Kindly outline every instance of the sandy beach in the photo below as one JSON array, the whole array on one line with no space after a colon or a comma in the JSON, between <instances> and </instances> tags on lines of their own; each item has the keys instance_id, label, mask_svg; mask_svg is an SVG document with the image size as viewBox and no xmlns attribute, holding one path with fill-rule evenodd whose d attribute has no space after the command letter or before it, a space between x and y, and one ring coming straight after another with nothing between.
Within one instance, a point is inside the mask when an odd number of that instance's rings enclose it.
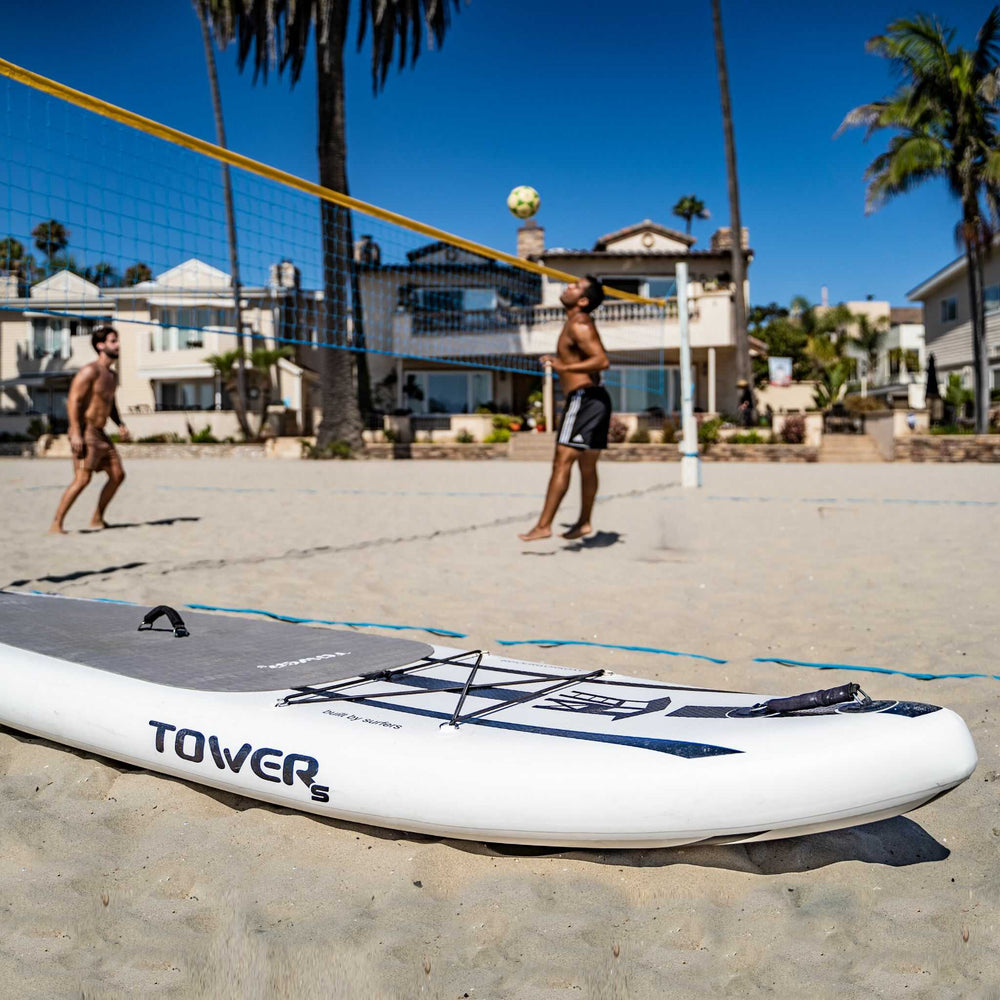
<instances>
[{"instance_id":1,"label":"sandy beach","mask_svg":"<svg viewBox=\"0 0 1000 1000\"><path fill-rule=\"evenodd\" d=\"M199 787L0 728L0 975L24 997L418 997L520 1000L687 997L1000 998L1000 808L1000 679L917 679L895 674L783 666L760 657L940 674L1000 674L997 571L1000 561L1000 467L976 465L705 465L701 490L681 490L677 464L603 465L594 536L583 541L519 542L538 514L549 469L545 463L461 462L131 461L105 531L85 531L99 487L93 484L70 513L64 538L44 534L71 469L67 461L0 459L2 586L85 597L261 609L302 617L440 628L466 633L468 647L497 648L497 640L559 639L702 654L727 661L584 646L515 645L513 654L542 662L609 669L682 683L787 695L857 680L872 697L924 700L958 710L973 732L981 762L971 779L951 794L906 817L823 835L745 846L657 850L544 852L438 839L320 819ZM558 520L571 524L577 508L576 479Z\"/></svg>"}]
</instances>

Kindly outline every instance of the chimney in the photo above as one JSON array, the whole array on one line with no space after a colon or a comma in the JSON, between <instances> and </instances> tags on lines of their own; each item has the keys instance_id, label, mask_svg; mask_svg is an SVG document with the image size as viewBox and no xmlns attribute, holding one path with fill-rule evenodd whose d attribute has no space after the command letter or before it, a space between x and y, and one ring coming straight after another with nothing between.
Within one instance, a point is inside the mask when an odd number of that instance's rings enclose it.
<instances>
[{"instance_id":1,"label":"chimney","mask_svg":"<svg viewBox=\"0 0 1000 1000\"><path fill-rule=\"evenodd\" d=\"M713 252L718 253L729 251L732 247L732 237L730 227L721 227L712 234L710 241L710 247ZM742 227L742 236L741 245L744 250L749 249L749 233L747 227Z\"/></svg>"},{"instance_id":2,"label":"chimney","mask_svg":"<svg viewBox=\"0 0 1000 1000\"><path fill-rule=\"evenodd\" d=\"M270 265L269 283L272 287L298 289L300 284L300 271L291 261L283 260L279 263Z\"/></svg>"},{"instance_id":3,"label":"chimney","mask_svg":"<svg viewBox=\"0 0 1000 1000\"><path fill-rule=\"evenodd\" d=\"M825 284L821 288L821 303L822 307L827 308L829 305L829 301L828 288Z\"/></svg>"},{"instance_id":4,"label":"chimney","mask_svg":"<svg viewBox=\"0 0 1000 1000\"><path fill-rule=\"evenodd\" d=\"M517 235L517 256L522 259L533 260L541 257L545 250L545 233L544 228L539 226L534 220L530 220L518 228Z\"/></svg>"},{"instance_id":5,"label":"chimney","mask_svg":"<svg viewBox=\"0 0 1000 1000\"><path fill-rule=\"evenodd\" d=\"M19 295L19 279L16 271L0 271L0 300L17 298Z\"/></svg>"}]
</instances>

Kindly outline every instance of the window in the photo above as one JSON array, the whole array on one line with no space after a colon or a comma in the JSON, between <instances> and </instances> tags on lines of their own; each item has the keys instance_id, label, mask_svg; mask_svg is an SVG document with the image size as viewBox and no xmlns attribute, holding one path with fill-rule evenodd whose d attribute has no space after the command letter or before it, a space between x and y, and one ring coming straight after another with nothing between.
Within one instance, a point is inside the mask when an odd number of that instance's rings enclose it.
<instances>
[{"instance_id":1,"label":"window","mask_svg":"<svg viewBox=\"0 0 1000 1000\"><path fill-rule=\"evenodd\" d=\"M990 384L991 388L991 392L1000 392L1000 367L993 367L990 372L991 378Z\"/></svg>"},{"instance_id":2,"label":"window","mask_svg":"<svg viewBox=\"0 0 1000 1000\"><path fill-rule=\"evenodd\" d=\"M214 380L190 380L188 381L162 381L156 383L157 410L210 410L214 408L215 398Z\"/></svg>"},{"instance_id":3,"label":"window","mask_svg":"<svg viewBox=\"0 0 1000 1000\"><path fill-rule=\"evenodd\" d=\"M956 320L957 316L957 298L953 296L940 301L941 311L941 322L945 323Z\"/></svg>"},{"instance_id":4,"label":"window","mask_svg":"<svg viewBox=\"0 0 1000 1000\"><path fill-rule=\"evenodd\" d=\"M70 358L70 326L64 320L57 318L37 318L32 320L31 356L36 359L55 357L66 359Z\"/></svg>"},{"instance_id":5,"label":"window","mask_svg":"<svg viewBox=\"0 0 1000 1000\"><path fill-rule=\"evenodd\" d=\"M601 276L601 283L607 287L637 295L653 298L667 298L676 297L676 280L673 276L650 277Z\"/></svg>"},{"instance_id":6,"label":"window","mask_svg":"<svg viewBox=\"0 0 1000 1000\"><path fill-rule=\"evenodd\" d=\"M156 351L169 351L202 348L204 344L204 333L205 329L234 328L233 310L198 307L199 308L164 308L159 311L159 327L154 327L151 336L151 350Z\"/></svg>"},{"instance_id":7,"label":"window","mask_svg":"<svg viewBox=\"0 0 1000 1000\"><path fill-rule=\"evenodd\" d=\"M470 413L492 400L492 374L488 372L448 371L407 371L404 375L404 405L416 413L432 413L449 414Z\"/></svg>"},{"instance_id":8,"label":"window","mask_svg":"<svg viewBox=\"0 0 1000 1000\"><path fill-rule=\"evenodd\" d=\"M985 314L1000 312L1000 283L985 287L984 294Z\"/></svg>"},{"instance_id":9,"label":"window","mask_svg":"<svg viewBox=\"0 0 1000 1000\"><path fill-rule=\"evenodd\" d=\"M435 312L458 312L496 309L498 304L497 290L490 288L455 288L442 287L438 288L414 288L415 303L419 309Z\"/></svg>"},{"instance_id":10,"label":"window","mask_svg":"<svg viewBox=\"0 0 1000 1000\"><path fill-rule=\"evenodd\" d=\"M680 367L654 368L615 366L603 373L603 381L612 400L613 409L620 412L641 412L656 406L668 414L680 410L681 395L680 390Z\"/></svg>"}]
</instances>

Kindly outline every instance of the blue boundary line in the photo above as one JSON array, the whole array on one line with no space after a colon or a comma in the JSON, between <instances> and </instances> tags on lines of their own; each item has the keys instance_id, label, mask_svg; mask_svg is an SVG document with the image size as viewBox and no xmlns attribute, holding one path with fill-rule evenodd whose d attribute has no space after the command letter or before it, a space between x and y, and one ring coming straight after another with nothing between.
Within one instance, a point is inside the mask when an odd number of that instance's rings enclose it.
<instances>
[{"instance_id":1,"label":"blue boundary line","mask_svg":"<svg viewBox=\"0 0 1000 1000\"><path fill-rule=\"evenodd\" d=\"M337 625L353 627L371 627L398 630L420 630L436 635L457 638L466 638L468 634L450 630L425 626L402 625L371 622L329 620L314 618L306 618L280 614L260 609L222 607L196 603L189 603L182 606L190 609L261 615L277 620L294 623L309 623L329 625Z\"/></svg>"},{"instance_id":2,"label":"blue boundary line","mask_svg":"<svg viewBox=\"0 0 1000 1000\"><path fill-rule=\"evenodd\" d=\"M452 638L467 638L469 634L436 627L389 624L385 623L331 620L285 615L261 609L224 607L198 603L187 603L181 606L189 609L265 616L276 620L294 623L425 631L433 635ZM1000 675L970 672L939 674L854 664L816 662L777 657L755 657L752 662L826 670L841 670L902 676L925 681L945 679L987 679L1000 680ZM728 664L728 660L707 655L645 646L547 638L513 640L495 639L497 645L505 647L528 645L550 648L564 646L577 646L645 653L697 659L719 665ZM107 598L88 598L97 602L130 605L138 607L145 606L126 600ZM52 597L50 592L31 590L24 592Z\"/></svg>"},{"instance_id":3,"label":"blue boundary line","mask_svg":"<svg viewBox=\"0 0 1000 1000\"><path fill-rule=\"evenodd\" d=\"M773 663L786 666L806 667L823 670L834 669L892 675L898 675L920 680L955 679L979 678L1000 680L1000 675L993 675L982 673L954 673L940 674L920 672L913 672L896 669L852 664L830 663L821 663L773 657L757 657L752 662L761 663Z\"/></svg>"},{"instance_id":4,"label":"blue boundary line","mask_svg":"<svg viewBox=\"0 0 1000 1000\"><path fill-rule=\"evenodd\" d=\"M703 660L717 664L724 664L729 661L702 654L684 652L652 647L603 643L588 641L552 639L535 639L511 640L495 639L496 644L507 647L518 645L534 645L548 648L562 646L578 646L641 652L678 657L687 657Z\"/></svg>"}]
</instances>

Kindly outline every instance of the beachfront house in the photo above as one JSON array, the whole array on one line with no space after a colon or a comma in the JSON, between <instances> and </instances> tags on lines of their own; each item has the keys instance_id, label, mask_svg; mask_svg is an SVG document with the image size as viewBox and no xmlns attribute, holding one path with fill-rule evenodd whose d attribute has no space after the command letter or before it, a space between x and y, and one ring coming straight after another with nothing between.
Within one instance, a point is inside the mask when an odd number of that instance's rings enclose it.
<instances>
[{"instance_id":1,"label":"beachfront house","mask_svg":"<svg viewBox=\"0 0 1000 1000\"><path fill-rule=\"evenodd\" d=\"M680 332L676 296L676 264L683 259L689 263L690 334L696 410L734 413L737 407L736 366L728 229L715 232L709 250L693 251L694 238L647 220L598 238L590 249L545 248L543 228L528 222L518 233L518 255L574 275L594 274L606 285L643 296L667 299L665 316L659 308L608 297L594 316L613 366L605 378L618 412L680 411ZM405 269L413 294L401 299L393 320L393 348L402 358L396 360L397 404L419 413L467 413L488 402L507 412L524 412L529 393L539 385L537 372L474 369L477 360L491 360L502 370L504 359L535 359L554 352L565 314L558 300L567 283L547 277L540 278L535 300L521 303L533 290L524 282L519 299L502 300L484 289L476 298L466 290L447 301L423 290L416 259ZM464 261L463 251L433 243L423 259L437 267L446 265L449 252ZM486 262L477 257L467 262L481 271ZM753 258L743 231L743 245L748 261ZM418 392L406 396L407 388L416 385ZM423 361L428 354L442 361Z\"/></svg>"},{"instance_id":2,"label":"beachfront house","mask_svg":"<svg viewBox=\"0 0 1000 1000\"><path fill-rule=\"evenodd\" d=\"M934 357L942 392L951 373L959 373L964 387L974 389L974 362L967 263L963 254L913 288L908 294L909 300L923 303L926 355ZM1000 392L1000 256L995 252L985 260L984 275L987 348L990 390L994 393Z\"/></svg>"},{"instance_id":3,"label":"beachfront house","mask_svg":"<svg viewBox=\"0 0 1000 1000\"><path fill-rule=\"evenodd\" d=\"M857 343L858 323L850 324L844 331L847 338L845 353L852 361L854 378L862 384L866 393L886 402L901 402L911 409L923 409L926 383L926 351L923 312L920 307L892 307L888 301L868 299L861 301L848 301L844 303L853 315L866 317L871 327L883 333L874 366Z\"/></svg>"},{"instance_id":4,"label":"beachfront house","mask_svg":"<svg viewBox=\"0 0 1000 1000\"><path fill-rule=\"evenodd\" d=\"M66 398L73 375L96 356L89 337L101 324L113 323L121 337L118 402L121 414L135 437L165 433L188 434L189 426L200 432L207 426L219 439L239 434L227 388L206 358L235 349L235 311L229 274L192 258L148 280L129 287L103 288L68 270L58 271L30 288L27 295L9 295L0 306L0 432L23 433L32 421L41 419L56 433L66 429ZM272 266L269 286L242 288L241 302L248 349L275 346L275 332L288 325L287 315L302 313L295 269L284 263ZM314 369L315 347L297 346L293 358L280 360L273 370L278 428L296 432L311 419L310 388L316 377Z\"/></svg>"}]
</instances>

